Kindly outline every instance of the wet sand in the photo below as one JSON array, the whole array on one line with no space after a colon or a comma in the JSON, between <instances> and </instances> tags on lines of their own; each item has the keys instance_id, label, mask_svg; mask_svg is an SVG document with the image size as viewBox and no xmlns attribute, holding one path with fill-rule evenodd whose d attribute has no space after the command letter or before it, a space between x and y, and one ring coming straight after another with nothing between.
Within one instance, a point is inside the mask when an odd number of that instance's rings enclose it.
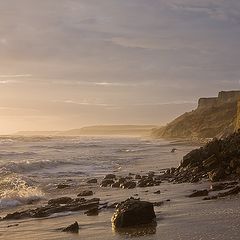
<instances>
[{"instance_id":1,"label":"wet sand","mask_svg":"<svg viewBox=\"0 0 240 240\"><path fill-rule=\"evenodd\" d=\"M240 207L239 196L229 197L221 199L208 201L202 201L203 197L193 198L185 197L190 194L195 189L200 189L209 188L211 183L205 182L194 184L180 184L164 183L159 186L142 188L129 189L124 189L102 188L91 185L82 186L82 188L91 189L96 193L92 197L99 197L103 203L106 202L112 203L122 201L129 197L138 195L141 199L153 202L158 201L171 200L160 207L155 207L157 219L157 227L149 234L141 236L133 232L117 232L112 228L111 219L114 209L105 209L101 211L98 216L87 216L82 213L84 211L72 213L55 214L50 217L41 219L29 219L17 221L4 221L0 222L0 238L8 240L13 239L58 239L62 240L69 239L126 239L131 238L152 239L160 239L164 240L171 239L175 240L188 239L225 239L239 239L240 229ZM67 226L78 220L80 227L79 234L63 233L58 229ZM78 190L73 190L67 189L63 195L76 197ZM154 194L156 190L161 190L161 195ZM17 226L13 225L20 224Z\"/></svg>"}]
</instances>

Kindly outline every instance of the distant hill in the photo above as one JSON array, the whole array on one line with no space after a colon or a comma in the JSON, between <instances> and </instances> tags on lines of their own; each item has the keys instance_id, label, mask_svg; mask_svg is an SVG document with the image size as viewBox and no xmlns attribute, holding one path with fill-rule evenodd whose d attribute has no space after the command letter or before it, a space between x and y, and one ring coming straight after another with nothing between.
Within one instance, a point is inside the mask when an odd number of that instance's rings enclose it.
<instances>
[{"instance_id":1,"label":"distant hill","mask_svg":"<svg viewBox=\"0 0 240 240\"><path fill-rule=\"evenodd\" d=\"M16 133L15 135L31 136L35 135L52 136L71 136L92 135L137 135L135 136L149 135L151 134L151 130L157 126L153 125L100 125L98 126L91 126L85 127L78 129L73 129L65 131L21 131Z\"/></svg>"},{"instance_id":2,"label":"distant hill","mask_svg":"<svg viewBox=\"0 0 240 240\"><path fill-rule=\"evenodd\" d=\"M218 94L218 97L212 98L200 98L198 104L198 108L190 112L185 113L174 120L168 124L164 127L158 128L153 129L152 136L160 138L206 138L221 137L233 133L236 129L238 125L240 126L239 116L238 111L240 113L238 109L238 102L240 98L240 91L223 91Z\"/></svg>"},{"instance_id":3,"label":"distant hill","mask_svg":"<svg viewBox=\"0 0 240 240\"><path fill-rule=\"evenodd\" d=\"M80 129L75 129L67 131L64 132L64 135L143 135L150 134L151 130L157 126L151 125L101 125L98 126L94 126L84 127Z\"/></svg>"}]
</instances>

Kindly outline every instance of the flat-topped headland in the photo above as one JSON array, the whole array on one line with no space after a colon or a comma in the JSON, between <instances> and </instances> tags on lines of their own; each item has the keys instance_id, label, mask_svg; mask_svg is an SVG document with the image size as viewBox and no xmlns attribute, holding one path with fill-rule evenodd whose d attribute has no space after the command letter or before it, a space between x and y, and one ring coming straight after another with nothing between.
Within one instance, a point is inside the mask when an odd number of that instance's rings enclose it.
<instances>
[{"instance_id":1,"label":"flat-topped headland","mask_svg":"<svg viewBox=\"0 0 240 240\"><path fill-rule=\"evenodd\" d=\"M168 124L164 127L154 129L152 132L152 136L160 138L177 138L202 139L227 136L232 133L240 127L240 107L239 103L240 97L240 91L220 91L217 97L203 98L198 99L198 108L190 112L185 113L174 120Z\"/></svg>"}]
</instances>

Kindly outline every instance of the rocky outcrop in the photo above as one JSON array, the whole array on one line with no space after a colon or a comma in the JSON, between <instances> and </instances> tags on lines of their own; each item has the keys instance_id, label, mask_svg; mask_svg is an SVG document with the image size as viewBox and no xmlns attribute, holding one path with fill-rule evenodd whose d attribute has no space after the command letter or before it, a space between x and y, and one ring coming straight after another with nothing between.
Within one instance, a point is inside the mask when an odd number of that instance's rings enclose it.
<instances>
[{"instance_id":1,"label":"rocky outcrop","mask_svg":"<svg viewBox=\"0 0 240 240\"><path fill-rule=\"evenodd\" d=\"M144 176L142 176L138 174L135 175L135 180L132 176L122 177L118 177L112 174L110 174L106 175L104 179L102 181L100 187L110 187L115 188L132 189L138 187L144 188L145 187L149 187L158 186L161 184L161 180L164 180L165 175L160 176L155 174L154 172L149 172L148 175Z\"/></svg>"},{"instance_id":2,"label":"rocky outcrop","mask_svg":"<svg viewBox=\"0 0 240 240\"><path fill-rule=\"evenodd\" d=\"M226 136L234 132L235 130L240 128L240 106L238 106L238 102L240 98L240 91L233 91L223 92L225 91L218 93L218 97L214 98L200 98L199 100L197 109L190 112L185 113L164 127L160 128L153 129L152 134L154 137L171 138L194 138L198 139L203 138L210 138Z\"/></svg>"},{"instance_id":3,"label":"rocky outcrop","mask_svg":"<svg viewBox=\"0 0 240 240\"><path fill-rule=\"evenodd\" d=\"M91 199L87 200L83 198L77 198L73 199L68 197L60 197L62 198L53 199L49 200L47 205L38 207L34 209L30 209L18 212L10 213L3 217L3 220L14 220L30 218L42 218L47 217L55 213L70 212L80 211L85 210L89 210L98 207L100 199L96 198Z\"/></svg>"},{"instance_id":4,"label":"rocky outcrop","mask_svg":"<svg viewBox=\"0 0 240 240\"><path fill-rule=\"evenodd\" d=\"M198 109L202 109L216 106L218 101L218 98L216 97L212 97L214 98L200 98L198 102Z\"/></svg>"},{"instance_id":5,"label":"rocky outcrop","mask_svg":"<svg viewBox=\"0 0 240 240\"><path fill-rule=\"evenodd\" d=\"M174 172L174 178L176 182L196 182L204 178L208 178L209 180L214 182L224 180L238 180L240 177L240 132L231 134L231 135L222 139L215 139L207 144L203 147L194 150L184 156L182 161L180 165Z\"/></svg>"}]
</instances>

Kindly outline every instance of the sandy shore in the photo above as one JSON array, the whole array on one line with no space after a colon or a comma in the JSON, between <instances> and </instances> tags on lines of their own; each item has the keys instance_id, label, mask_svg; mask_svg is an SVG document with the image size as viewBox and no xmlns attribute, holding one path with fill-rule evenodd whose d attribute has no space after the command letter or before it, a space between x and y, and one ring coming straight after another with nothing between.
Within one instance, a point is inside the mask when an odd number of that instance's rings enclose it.
<instances>
[{"instance_id":1,"label":"sandy shore","mask_svg":"<svg viewBox=\"0 0 240 240\"><path fill-rule=\"evenodd\" d=\"M114 209L105 209L101 211L98 216L85 216L82 211L73 213L67 212L59 214L54 214L49 217L41 219L31 219L7 221L0 222L0 239L47 239L105 239L125 239L133 237L144 239L171 239L175 240L186 239L239 239L240 229L240 221L239 223L240 211L239 196L229 197L221 199L208 201L202 201L203 197L193 198L188 198L187 195L191 194L194 190L210 188L211 182L203 182L192 184L188 183L182 184L163 183L159 186L142 188L128 189L101 188L95 185L82 183L81 187L77 189L66 189L62 190L62 195L67 196L76 197L76 194L82 189L91 189L94 193L93 197L99 197L102 203L107 202L109 203L120 202L131 196L136 196L143 200L154 202L164 201L170 198L170 201L166 202L161 206L155 208L157 219L157 227L149 234L142 236L137 235L136 232L117 232L112 228L111 219ZM79 234L64 233L58 230L78 220L80 227ZM26 206L19 208L6 210L1 213L2 216L7 213L26 208ZM157 190L161 190L161 194L154 194Z\"/></svg>"}]
</instances>

